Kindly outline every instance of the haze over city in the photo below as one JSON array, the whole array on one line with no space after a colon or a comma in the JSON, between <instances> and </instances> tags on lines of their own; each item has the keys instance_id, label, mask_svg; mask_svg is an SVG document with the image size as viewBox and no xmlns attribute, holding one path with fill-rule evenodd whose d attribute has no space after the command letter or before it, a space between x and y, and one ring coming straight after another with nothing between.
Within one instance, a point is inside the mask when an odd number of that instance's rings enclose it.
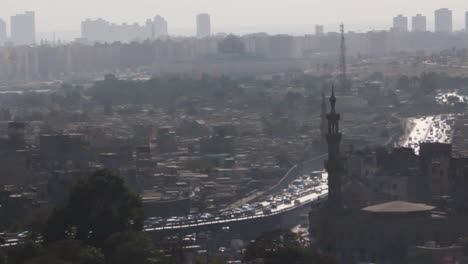
<instances>
[{"instance_id":1,"label":"haze over city","mask_svg":"<svg viewBox=\"0 0 468 264\"><path fill-rule=\"evenodd\" d=\"M103 0L0 0L0 264L391 264L468 264L468 0Z\"/></svg>"},{"instance_id":2,"label":"haze over city","mask_svg":"<svg viewBox=\"0 0 468 264\"><path fill-rule=\"evenodd\" d=\"M152 1L148 0L123 1L103 0L96 1L88 0L75 1L69 0L2 0L0 11L0 17L7 20L12 15L26 11L32 10L36 12L37 32L78 32L80 28L80 22L87 18L102 18L115 23L144 23L146 18L159 14L168 20L171 33L178 35L194 35L194 15L203 12L209 13L212 17L214 32L243 33L249 33L263 31L273 33L290 33L301 34L314 31L311 25L318 24L325 24L327 31L337 31L339 22L347 23L347 30L366 31L373 29L382 29L391 25L391 17L399 13L410 16L420 12L428 17L428 27L433 29L433 10L444 7L454 10L454 30L463 29L464 14L467 4L465 0L451 0L447 1L435 0L358 0L354 1L334 0L329 1L313 0L290 0L286 1L266 0L239 0L235 1L225 0L173 0L169 1L161 0Z\"/></svg>"}]
</instances>

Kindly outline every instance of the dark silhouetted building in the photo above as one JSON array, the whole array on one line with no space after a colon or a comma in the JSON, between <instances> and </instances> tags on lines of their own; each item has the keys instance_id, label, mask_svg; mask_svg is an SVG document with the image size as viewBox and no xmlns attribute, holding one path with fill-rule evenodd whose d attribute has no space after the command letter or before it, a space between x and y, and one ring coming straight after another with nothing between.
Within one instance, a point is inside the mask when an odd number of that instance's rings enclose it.
<instances>
[{"instance_id":1,"label":"dark silhouetted building","mask_svg":"<svg viewBox=\"0 0 468 264\"><path fill-rule=\"evenodd\" d=\"M408 254L408 263L417 264L435 264L458 263L465 263L464 259L464 247L457 245L453 245L445 247L438 246L434 241L428 241L423 245L415 247L410 250Z\"/></svg>"},{"instance_id":2,"label":"dark silhouetted building","mask_svg":"<svg viewBox=\"0 0 468 264\"><path fill-rule=\"evenodd\" d=\"M336 106L336 98L334 92L334 88L332 88L332 95L330 98L330 105L331 107L330 112L327 116L328 124L328 132L326 136L328 145L328 159L325 165L328 175L329 192L328 197L328 206L331 210L336 211L341 210L343 205L341 193L341 181L343 169L342 167L343 165L342 158L340 154L340 146L342 135L339 129L340 114L336 113L335 104Z\"/></svg>"},{"instance_id":3,"label":"dark silhouetted building","mask_svg":"<svg viewBox=\"0 0 468 264\"><path fill-rule=\"evenodd\" d=\"M355 177L346 177L346 184L342 184L344 174L343 165L346 158L340 154L340 144L342 137L339 127L340 116L335 110L336 99L333 92L330 99L331 109L327 116L328 122L327 140L328 144L328 159L326 163L326 169L328 173L328 185L329 189L327 202L318 207L313 208L309 217L311 238L320 247L322 252L336 258L339 263L406 263L410 249L423 245L428 241L432 241L443 248L452 244L457 235L447 231L451 225L450 220L445 212L440 211L434 206L418 203L412 203L404 201L394 201L376 204L369 206L369 189ZM425 160L430 160L450 151L445 145L426 145L423 150ZM395 152L397 158L404 159L404 155L400 155ZM407 153L402 148L402 154ZM396 161L400 165L404 165Z\"/></svg>"},{"instance_id":4,"label":"dark silhouetted building","mask_svg":"<svg viewBox=\"0 0 468 264\"><path fill-rule=\"evenodd\" d=\"M203 154L233 154L235 150L234 137L227 135L226 128L221 126L216 129L214 136L207 137L200 139L200 152Z\"/></svg>"},{"instance_id":5,"label":"dark silhouetted building","mask_svg":"<svg viewBox=\"0 0 468 264\"><path fill-rule=\"evenodd\" d=\"M9 122L8 125L8 137L11 147L11 149L17 150L24 149L25 147L25 123L21 122Z\"/></svg>"},{"instance_id":6,"label":"dark silhouetted building","mask_svg":"<svg viewBox=\"0 0 468 264\"><path fill-rule=\"evenodd\" d=\"M40 152L39 152L42 165L46 168L54 170L61 169L59 170L68 169L75 169L86 168L88 165L89 154L86 147L82 134L59 134L57 135L41 135L39 143L40 145Z\"/></svg>"},{"instance_id":7,"label":"dark silhouetted building","mask_svg":"<svg viewBox=\"0 0 468 264\"><path fill-rule=\"evenodd\" d=\"M134 126L134 141L133 143L137 146L147 146L149 145L153 135L153 129L152 125L144 124L139 124Z\"/></svg>"},{"instance_id":8,"label":"dark silhouetted building","mask_svg":"<svg viewBox=\"0 0 468 264\"><path fill-rule=\"evenodd\" d=\"M325 150L326 146L326 142L327 138L326 137L328 128L327 119L327 111L326 98L324 93L322 92L321 112L321 123L320 128L321 136L320 140L321 144L324 148Z\"/></svg>"},{"instance_id":9,"label":"dark silhouetted building","mask_svg":"<svg viewBox=\"0 0 468 264\"><path fill-rule=\"evenodd\" d=\"M158 130L157 135L157 148L160 153L165 153L176 152L178 149L175 131L171 131L171 128L167 127L163 127Z\"/></svg>"},{"instance_id":10,"label":"dark silhouetted building","mask_svg":"<svg viewBox=\"0 0 468 264\"><path fill-rule=\"evenodd\" d=\"M23 14L19 14L11 17L11 41L16 45L30 45L35 44L36 27L35 24L35 12L29 11Z\"/></svg>"},{"instance_id":11,"label":"dark silhouetted building","mask_svg":"<svg viewBox=\"0 0 468 264\"><path fill-rule=\"evenodd\" d=\"M468 217L468 192L466 191L468 186L468 158L452 158L450 161L450 178L451 182L450 186L453 200L454 200L454 208L456 214L464 217Z\"/></svg>"},{"instance_id":12,"label":"dark silhouetted building","mask_svg":"<svg viewBox=\"0 0 468 264\"><path fill-rule=\"evenodd\" d=\"M147 168L151 166L152 165L151 160L151 150L149 146L142 146L136 148L135 153L136 168L138 169Z\"/></svg>"}]
</instances>

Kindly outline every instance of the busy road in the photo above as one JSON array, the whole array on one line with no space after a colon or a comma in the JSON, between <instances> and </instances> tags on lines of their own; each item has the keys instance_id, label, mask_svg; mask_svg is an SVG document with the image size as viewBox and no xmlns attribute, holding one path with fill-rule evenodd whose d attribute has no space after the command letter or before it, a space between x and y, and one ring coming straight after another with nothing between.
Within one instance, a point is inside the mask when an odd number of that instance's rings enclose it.
<instances>
[{"instance_id":1,"label":"busy road","mask_svg":"<svg viewBox=\"0 0 468 264\"><path fill-rule=\"evenodd\" d=\"M410 133L403 138L402 143L403 147L409 147L413 148L416 154L419 154L420 143L425 142L430 142L451 143L453 134L452 129L453 123L454 125L455 115L453 114L443 114L444 115L418 117L410 119L408 121L412 127Z\"/></svg>"},{"instance_id":2,"label":"busy road","mask_svg":"<svg viewBox=\"0 0 468 264\"><path fill-rule=\"evenodd\" d=\"M278 194L269 196L265 200L249 204L245 204L237 208L220 210L216 213L203 213L195 215L181 216L176 216L168 218L154 217L148 218L145 222L145 231L149 232L162 230L181 229L216 224L227 223L271 216L283 213L312 202L317 201L326 197L328 193L328 185L327 174L321 171L315 171L307 173L290 183L288 187L284 189Z\"/></svg>"}]
</instances>

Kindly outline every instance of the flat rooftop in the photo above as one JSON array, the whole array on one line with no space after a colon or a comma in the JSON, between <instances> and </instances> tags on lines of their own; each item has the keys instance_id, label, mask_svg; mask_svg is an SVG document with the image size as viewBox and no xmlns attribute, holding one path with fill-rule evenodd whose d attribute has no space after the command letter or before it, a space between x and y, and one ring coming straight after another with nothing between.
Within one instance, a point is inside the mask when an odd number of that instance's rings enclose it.
<instances>
[{"instance_id":1,"label":"flat rooftop","mask_svg":"<svg viewBox=\"0 0 468 264\"><path fill-rule=\"evenodd\" d=\"M362 211L374 213L408 213L423 212L427 212L431 211L436 208L435 207L424 204L406 202L402 201L395 201L391 202L370 206L362 209Z\"/></svg>"}]
</instances>

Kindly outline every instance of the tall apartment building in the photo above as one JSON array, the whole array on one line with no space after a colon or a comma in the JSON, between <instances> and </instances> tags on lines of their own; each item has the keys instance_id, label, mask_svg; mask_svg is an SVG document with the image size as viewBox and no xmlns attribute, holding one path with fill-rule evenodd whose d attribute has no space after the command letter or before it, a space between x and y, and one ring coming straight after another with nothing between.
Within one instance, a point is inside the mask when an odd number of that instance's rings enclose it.
<instances>
[{"instance_id":1,"label":"tall apartment building","mask_svg":"<svg viewBox=\"0 0 468 264\"><path fill-rule=\"evenodd\" d=\"M168 35L168 24L165 18L162 17L158 15L154 18L153 22L154 30L154 35L157 37L163 37Z\"/></svg>"},{"instance_id":2,"label":"tall apartment building","mask_svg":"<svg viewBox=\"0 0 468 264\"><path fill-rule=\"evenodd\" d=\"M399 15L393 18L393 29L402 32L407 32L408 30L408 17L401 15Z\"/></svg>"},{"instance_id":3,"label":"tall apartment building","mask_svg":"<svg viewBox=\"0 0 468 264\"><path fill-rule=\"evenodd\" d=\"M446 8L442 8L435 11L435 32L452 32L453 30L453 26L452 11Z\"/></svg>"},{"instance_id":4,"label":"tall apartment building","mask_svg":"<svg viewBox=\"0 0 468 264\"><path fill-rule=\"evenodd\" d=\"M465 14L465 31L467 31L468 33L468 10Z\"/></svg>"},{"instance_id":5,"label":"tall apartment building","mask_svg":"<svg viewBox=\"0 0 468 264\"><path fill-rule=\"evenodd\" d=\"M202 38L207 37L211 35L211 20L209 14L205 14L199 14L197 17L197 37Z\"/></svg>"},{"instance_id":6,"label":"tall apartment building","mask_svg":"<svg viewBox=\"0 0 468 264\"><path fill-rule=\"evenodd\" d=\"M412 31L415 32L420 32L427 31L427 21L426 16L420 15L422 14L417 14L416 16L412 17Z\"/></svg>"},{"instance_id":7,"label":"tall apartment building","mask_svg":"<svg viewBox=\"0 0 468 264\"><path fill-rule=\"evenodd\" d=\"M30 45L35 44L36 31L35 20L35 12L29 11L22 14L18 14L11 17L11 40L14 45Z\"/></svg>"},{"instance_id":8,"label":"tall apartment building","mask_svg":"<svg viewBox=\"0 0 468 264\"><path fill-rule=\"evenodd\" d=\"M0 45L3 45L7 40L7 33L6 22L4 20L0 19Z\"/></svg>"}]
</instances>

